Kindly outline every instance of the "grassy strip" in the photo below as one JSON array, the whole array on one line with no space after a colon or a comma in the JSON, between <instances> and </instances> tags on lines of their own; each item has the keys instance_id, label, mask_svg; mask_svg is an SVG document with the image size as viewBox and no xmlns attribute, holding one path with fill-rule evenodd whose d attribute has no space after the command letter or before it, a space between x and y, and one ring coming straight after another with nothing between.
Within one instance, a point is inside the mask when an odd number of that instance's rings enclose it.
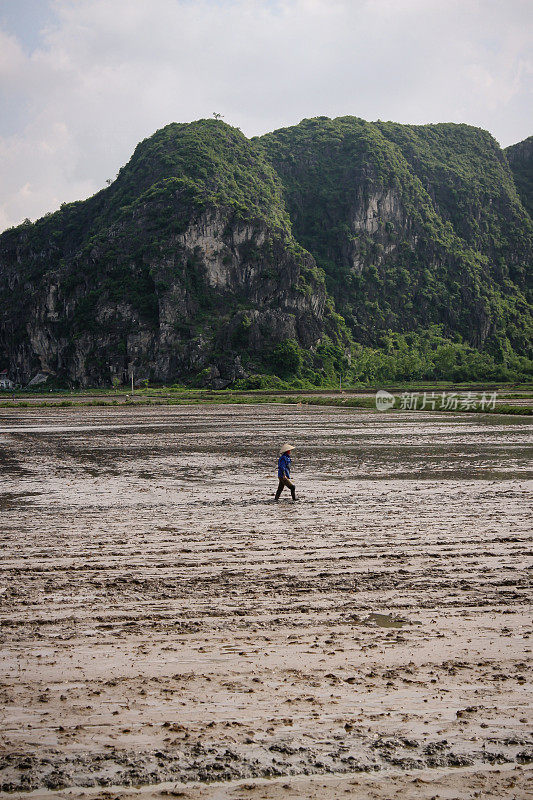
<instances>
[{"instance_id":1,"label":"grassy strip","mask_svg":"<svg viewBox=\"0 0 533 800\"><path fill-rule=\"evenodd\" d=\"M168 398L181 397L216 397L244 395L249 396L274 396L281 395L308 396L326 394L342 396L353 393L361 393L373 397L378 389L384 389L393 394L418 391L450 392L483 391L489 392L497 391L499 399L509 398L526 399L533 398L533 387L531 383L509 383L465 382L461 383L445 381L408 381L404 382L371 384L365 383L358 383L348 386L343 386L341 391L338 386L325 386L309 388L229 389L192 388L179 385L136 387L134 397ZM59 396L73 398L105 398L122 399L131 395L131 390L126 386L118 390L109 388L95 388L73 391L66 389L55 389L49 392L30 389L0 392L0 399L3 393L10 399L14 393L16 399L36 399L40 398L44 401Z\"/></svg>"},{"instance_id":2,"label":"grassy strip","mask_svg":"<svg viewBox=\"0 0 533 800\"><path fill-rule=\"evenodd\" d=\"M204 405L208 406L242 404L250 405L273 404L308 405L344 408L357 408L375 410L375 397L325 397L290 395L266 395L256 396L248 394L222 394L211 393L201 396L197 392L175 398L127 400L120 402L116 399L112 400L96 400L78 401L64 400L57 402L44 401L40 402L12 401L0 403L0 408L26 408L127 407L161 405L165 406L184 405ZM415 411L423 411L429 413L471 413L500 414L519 416L533 416L533 408L507 404L499 404L493 409L450 409L411 409ZM402 409L393 407L390 412L401 413Z\"/></svg>"},{"instance_id":3,"label":"grassy strip","mask_svg":"<svg viewBox=\"0 0 533 800\"><path fill-rule=\"evenodd\" d=\"M507 414L523 416L528 416L533 415L533 409L526 406L511 405L502 403L497 405L494 409L486 409L484 410L473 408L464 409L460 408L454 409L450 408L420 409L422 408L408 409L406 410L431 413L472 413ZM375 408L375 402L374 398L301 398L302 403L313 405L331 406L338 407ZM395 407L388 411L395 413L402 413L403 409ZM287 399L289 403L292 400Z\"/></svg>"}]
</instances>

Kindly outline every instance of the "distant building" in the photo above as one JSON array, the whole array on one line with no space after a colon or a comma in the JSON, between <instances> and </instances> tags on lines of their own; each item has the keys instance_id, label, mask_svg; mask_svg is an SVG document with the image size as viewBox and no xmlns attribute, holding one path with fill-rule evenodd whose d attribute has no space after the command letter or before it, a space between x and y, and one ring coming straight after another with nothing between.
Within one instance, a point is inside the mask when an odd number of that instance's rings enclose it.
<instances>
[{"instance_id":1,"label":"distant building","mask_svg":"<svg viewBox=\"0 0 533 800\"><path fill-rule=\"evenodd\" d=\"M0 390L10 390L14 389L14 383L9 378L7 369L0 372Z\"/></svg>"}]
</instances>

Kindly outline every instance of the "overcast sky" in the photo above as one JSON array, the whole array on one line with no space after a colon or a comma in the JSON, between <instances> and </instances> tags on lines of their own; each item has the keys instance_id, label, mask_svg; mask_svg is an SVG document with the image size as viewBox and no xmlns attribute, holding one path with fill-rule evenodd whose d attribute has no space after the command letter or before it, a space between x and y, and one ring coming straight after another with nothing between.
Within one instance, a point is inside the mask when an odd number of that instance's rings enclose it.
<instances>
[{"instance_id":1,"label":"overcast sky","mask_svg":"<svg viewBox=\"0 0 533 800\"><path fill-rule=\"evenodd\" d=\"M0 0L0 230L59 207L60 203L89 196L103 186L130 157L137 142L171 121L191 121L217 112L249 136L299 122L303 117L354 115L370 120L381 119L417 124L444 121L465 122L488 129L504 147L533 134L533 65L532 44L533 0Z\"/></svg>"}]
</instances>

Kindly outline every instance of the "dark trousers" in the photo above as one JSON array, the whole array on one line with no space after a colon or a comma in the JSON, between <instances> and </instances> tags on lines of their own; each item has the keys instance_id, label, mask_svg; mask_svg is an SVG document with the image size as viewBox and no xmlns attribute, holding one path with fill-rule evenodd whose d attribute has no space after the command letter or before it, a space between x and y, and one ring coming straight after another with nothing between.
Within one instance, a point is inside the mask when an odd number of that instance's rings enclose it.
<instances>
[{"instance_id":1,"label":"dark trousers","mask_svg":"<svg viewBox=\"0 0 533 800\"><path fill-rule=\"evenodd\" d=\"M290 479L285 476L279 479L279 483L278 488L276 492L275 498L276 502L279 498L284 488L284 487L288 487L291 491L292 499L294 500L296 499L295 492L295 486L290 480Z\"/></svg>"}]
</instances>

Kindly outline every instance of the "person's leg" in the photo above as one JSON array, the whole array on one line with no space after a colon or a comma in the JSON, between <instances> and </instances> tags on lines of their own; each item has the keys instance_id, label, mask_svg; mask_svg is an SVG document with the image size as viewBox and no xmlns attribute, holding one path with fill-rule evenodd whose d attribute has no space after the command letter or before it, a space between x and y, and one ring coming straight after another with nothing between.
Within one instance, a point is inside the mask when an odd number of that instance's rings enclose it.
<instances>
[{"instance_id":1,"label":"person's leg","mask_svg":"<svg viewBox=\"0 0 533 800\"><path fill-rule=\"evenodd\" d=\"M293 500L296 500L295 491L295 486L290 479L285 476L281 479L283 481L283 485L289 488Z\"/></svg>"},{"instance_id":2,"label":"person's leg","mask_svg":"<svg viewBox=\"0 0 533 800\"><path fill-rule=\"evenodd\" d=\"M295 489L295 485L288 479L286 479L286 484L285 484L290 490L293 501L296 500Z\"/></svg>"},{"instance_id":3,"label":"person's leg","mask_svg":"<svg viewBox=\"0 0 533 800\"><path fill-rule=\"evenodd\" d=\"M278 489L277 490L275 496L275 501L278 501L285 484L284 483L282 479L279 479Z\"/></svg>"}]
</instances>

